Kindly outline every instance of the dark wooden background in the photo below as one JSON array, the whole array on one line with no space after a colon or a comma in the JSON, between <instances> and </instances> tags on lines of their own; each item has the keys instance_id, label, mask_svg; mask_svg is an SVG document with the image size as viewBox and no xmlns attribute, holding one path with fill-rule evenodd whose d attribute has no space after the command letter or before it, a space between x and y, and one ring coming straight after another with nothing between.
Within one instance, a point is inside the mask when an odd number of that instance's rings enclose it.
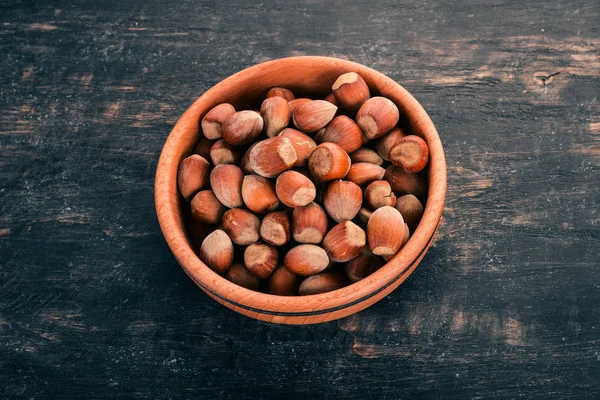
<instances>
[{"instance_id":1,"label":"dark wooden background","mask_svg":"<svg viewBox=\"0 0 600 400\"><path fill-rule=\"evenodd\" d=\"M600 3L596 1L403 1L264 2L249 5L246 1L177 2L112 0L60 2L2 1L0 19L0 397L13 398L270 398L570 398L592 398L600 395ZM327 55L350 59L379 70L401 83L425 106L437 126L447 151L449 187L443 223L436 242L418 269L400 289L366 311L339 321L313 326L280 326L254 321L218 305L195 287L177 264L160 233L153 204L153 178L161 147L178 117L203 92L228 75L259 62L292 55Z\"/></svg>"}]
</instances>

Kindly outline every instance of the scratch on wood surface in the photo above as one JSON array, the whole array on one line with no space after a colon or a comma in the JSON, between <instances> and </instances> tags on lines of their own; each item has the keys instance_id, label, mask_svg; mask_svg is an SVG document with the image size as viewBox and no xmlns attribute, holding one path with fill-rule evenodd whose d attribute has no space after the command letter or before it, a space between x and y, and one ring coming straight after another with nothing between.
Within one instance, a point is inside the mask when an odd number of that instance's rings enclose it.
<instances>
[{"instance_id":1,"label":"scratch on wood surface","mask_svg":"<svg viewBox=\"0 0 600 400\"><path fill-rule=\"evenodd\" d=\"M40 219L36 222L53 222L68 223L81 224L85 224L89 223L89 216L85 214L79 213L65 213L67 214L52 216Z\"/></svg>"},{"instance_id":2,"label":"scratch on wood surface","mask_svg":"<svg viewBox=\"0 0 600 400\"><path fill-rule=\"evenodd\" d=\"M58 29L58 27L57 26L45 23L32 23L27 26L27 30L33 31L35 30L48 31L52 31Z\"/></svg>"},{"instance_id":3,"label":"scratch on wood surface","mask_svg":"<svg viewBox=\"0 0 600 400\"><path fill-rule=\"evenodd\" d=\"M39 333L39 336L51 342L60 343L61 343L61 341L58 334L50 332L41 332L43 333Z\"/></svg>"},{"instance_id":4,"label":"scratch on wood surface","mask_svg":"<svg viewBox=\"0 0 600 400\"><path fill-rule=\"evenodd\" d=\"M116 102L109 105L104 113L104 116L108 119L113 119L117 116L118 116L121 109L121 105L120 102Z\"/></svg>"},{"instance_id":5,"label":"scratch on wood surface","mask_svg":"<svg viewBox=\"0 0 600 400\"><path fill-rule=\"evenodd\" d=\"M46 309L38 313L38 316L42 324L54 325L61 328L67 328L72 329L76 331L87 331L87 330L81 321L82 317L83 317L81 313L77 311L70 311L55 309Z\"/></svg>"},{"instance_id":6,"label":"scratch on wood surface","mask_svg":"<svg viewBox=\"0 0 600 400\"><path fill-rule=\"evenodd\" d=\"M365 344L360 342L355 337L352 349L355 353L363 358L368 359L374 359L379 358L383 356L396 356L403 357L410 356L411 353L405 350L401 350L396 348L384 345L369 344Z\"/></svg>"},{"instance_id":7,"label":"scratch on wood surface","mask_svg":"<svg viewBox=\"0 0 600 400\"><path fill-rule=\"evenodd\" d=\"M475 190L475 191L488 189L493 186L493 180L484 176L479 172L475 170L456 165L448 166L448 172L454 174L461 177L461 179L466 180L466 182L461 182L460 186L461 190Z\"/></svg>"},{"instance_id":8,"label":"scratch on wood surface","mask_svg":"<svg viewBox=\"0 0 600 400\"><path fill-rule=\"evenodd\" d=\"M133 238L141 237L145 237L153 235L153 233L149 232L137 233L139 232L131 232L133 233L128 233L123 235L123 236L128 237L135 237Z\"/></svg>"},{"instance_id":9,"label":"scratch on wood surface","mask_svg":"<svg viewBox=\"0 0 600 400\"><path fill-rule=\"evenodd\" d=\"M145 334L154 332L158 328L155 322L151 320L138 320L130 323L127 329L132 332L138 334Z\"/></svg>"},{"instance_id":10,"label":"scratch on wood surface","mask_svg":"<svg viewBox=\"0 0 600 400\"><path fill-rule=\"evenodd\" d=\"M29 65L28 67L23 70L21 79L24 80L30 80L30 78L34 75L35 69L34 65Z\"/></svg>"},{"instance_id":11,"label":"scratch on wood surface","mask_svg":"<svg viewBox=\"0 0 600 400\"><path fill-rule=\"evenodd\" d=\"M74 80L80 82L82 86L87 87L89 86L93 78L93 74L86 74L84 75L78 75L70 77L71 80Z\"/></svg>"}]
</instances>

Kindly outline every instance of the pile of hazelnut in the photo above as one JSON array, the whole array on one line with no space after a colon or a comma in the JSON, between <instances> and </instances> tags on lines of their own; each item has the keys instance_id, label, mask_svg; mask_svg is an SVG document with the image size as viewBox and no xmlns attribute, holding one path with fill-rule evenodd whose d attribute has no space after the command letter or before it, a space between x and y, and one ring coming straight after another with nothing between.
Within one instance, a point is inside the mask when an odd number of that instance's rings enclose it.
<instances>
[{"instance_id":1,"label":"pile of hazelnut","mask_svg":"<svg viewBox=\"0 0 600 400\"><path fill-rule=\"evenodd\" d=\"M421 137L409 134L398 125L400 115L398 107L387 98L371 95L368 85L357 73L351 72L340 76L332 86L332 92L323 100L296 98L290 90L278 87L269 90L259 112L251 110L236 111L232 104L222 103L210 110L199 122L203 135L194 154L184 159L179 168L178 185L181 195L190 202L191 218L205 228L198 254L201 260L214 271L240 286L277 295L310 295L334 290L367 277L392 258L406 243L422 217L428 184L421 172L428 164L428 146Z\"/></svg>"}]
</instances>

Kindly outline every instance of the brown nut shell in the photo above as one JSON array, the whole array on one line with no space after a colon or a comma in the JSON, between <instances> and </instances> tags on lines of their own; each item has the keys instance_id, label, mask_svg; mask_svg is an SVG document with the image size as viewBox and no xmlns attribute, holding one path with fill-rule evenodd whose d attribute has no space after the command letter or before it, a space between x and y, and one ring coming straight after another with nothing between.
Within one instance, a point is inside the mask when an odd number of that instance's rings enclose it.
<instances>
[{"instance_id":1,"label":"brown nut shell","mask_svg":"<svg viewBox=\"0 0 600 400\"><path fill-rule=\"evenodd\" d=\"M291 142L296 152L297 157L297 161L294 163L294 167L303 167L307 165L309 157L317 146L314 140L307 135L295 129L291 128L285 128L278 136L288 138Z\"/></svg>"},{"instance_id":2,"label":"brown nut shell","mask_svg":"<svg viewBox=\"0 0 600 400\"><path fill-rule=\"evenodd\" d=\"M264 129L267 136L272 137L276 136L284 129L288 126L291 115L291 110L287 100L279 96L273 96L275 97L268 98L263 101L260 112L264 122Z\"/></svg>"},{"instance_id":3,"label":"brown nut shell","mask_svg":"<svg viewBox=\"0 0 600 400\"><path fill-rule=\"evenodd\" d=\"M209 183L210 167L210 163L203 157L197 154L192 154L181 162L178 173L178 188L183 197L188 201L192 199L196 193L205 187Z\"/></svg>"},{"instance_id":4,"label":"brown nut shell","mask_svg":"<svg viewBox=\"0 0 600 400\"><path fill-rule=\"evenodd\" d=\"M221 204L212 190L204 190L197 193L192 200L190 204L191 208L191 216L196 221L208 224L216 224L220 222L224 214L228 208Z\"/></svg>"},{"instance_id":5,"label":"brown nut shell","mask_svg":"<svg viewBox=\"0 0 600 400\"><path fill-rule=\"evenodd\" d=\"M276 194L274 183L266 178L258 175L246 175L243 180L242 187L242 196L244 204L253 212L259 214L264 214L275 210L279 205L279 200Z\"/></svg>"},{"instance_id":6,"label":"brown nut shell","mask_svg":"<svg viewBox=\"0 0 600 400\"><path fill-rule=\"evenodd\" d=\"M268 279L277 266L278 258L279 257L277 248L264 243L257 242L249 245L244 251L244 263L249 272L253 275L261 279Z\"/></svg>"},{"instance_id":7,"label":"brown nut shell","mask_svg":"<svg viewBox=\"0 0 600 400\"><path fill-rule=\"evenodd\" d=\"M291 141L285 137L278 136L258 142L249 154L249 166L253 172L267 178L272 178L277 176L281 173L293 167L297 160L297 154Z\"/></svg>"},{"instance_id":8,"label":"brown nut shell","mask_svg":"<svg viewBox=\"0 0 600 400\"><path fill-rule=\"evenodd\" d=\"M228 164L238 164L242 157L241 149L229 144L222 139L218 139L213 145L210 150L210 157L213 165Z\"/></svg>"},{"instance_id":9,"label":"brown nut shell","mask_svg":"<svg viewBox=\"0 0 600 400\"><path fill-rule=\"evenodd\" d=\"M202 132L206 138L211 140L220 139L222 136L222 124L232 115L236 112L235 108L229 103L222 103L213 108L202 118L201 123Z\"/></svg>"},{"instance_id":10,"label":"brown nut shell","mask_svg":"<svg viewBox=\"0 0 600 400\"><path fill-rule=\"evenodd\" d=\"M422 204L416 196L409 194L408 195L404 195L398 198L396 202L395 207L402 215L405 222L413 233L415 231L423 215L424 209Z\"/></svg>"},{"instance_id":11,"label":"brown nut shell","mask_svg":"<svg viewBox=\"0 0 600 400\"><path fill-rule=\"evenodd\" d=\"M310 203L315 199L316 193L316 188L312 181L306 176L296 171L285 171L276 179L276 190L277 196L283 204L289 207L297 207L304 206Z\"/></svg>"},{"instance_id":12,"label":"brown nut shell","mask_svg":"<svg viewBox=\"0 0 600 400\"><path fill-rule=\"evenodd\" d=\"M294 296L298 294L299 278L298 276L292 273L286 268L283 266L279 266L273 273L270 278L268 285L268 291L270 294L284 296Z\"/></svg>"},{"instance_id":13,"label":"brown nut shell","mask_svg":"<svg viewBox=\"0 0 600 400\"><path fill-rule=\"evenodd\" d=\"M267 243L277 246L282 246L287 243L288 243L291 237L290 226L290 221L286 212L282 211L276 211L268 214L263 218L260 229L260 237Z\"/></svg>"},{"instance_id":14,"label":"brown nut shell","mask_svg":"<svg viewBox=\"0 0 600 400\"><path fill-rule=\"evenodd\" d=\"M399 119L399 111L396 105L390 100L384 97L372 97L365 102L360 108L356 116L356 122L361 128L363 132L368 139L375 139L384 135L394 128Z\"/></svg>"},{"instance_id":15,"label":"brown nut shell","mask_svg":"<svg viewBox=\"0 0 600 400\"><path fill-rule=\"evenodd\" d=\"M405 131L402 128L396 127L385 135L377 140L376 147L377 152L384 160L389 161L390 159L390 152L393 146L398 143L401 139L407 135Z\"/></svg>"},{"instance_id":16,"label":"brown nut shell","mask_svg":"<svg viewBox=\"0 0 600 400\"><path fill-rule=\"evenodd\" d=\"M389 182L383 180L379 180L373 182L369 184L365 190L364 195L364 201L367 206L373 210L385 206L395 206L397 200L395 195L392 190Z\"/></svg>"},{"instance_id":17,"label":"brown nut shell","mask_svg":"<svg viewBox=\"0 0 600 400\"><path fill-rule=\"evenodd\" d=\"M337 111L337 107L329 102L322 100L313 100L294 108L292 114L294 125L301 131L307 133L313 133L326 126L334 117Z\"/></svg>"},{"instance_id":18,"label":"brown nut shell","mask_svg":"<svg viewBox=\"0 0 600 400\"><path fill-rule=\"evenodd\" d=\"M223 216L222 221L223 229L235 244L240 245L248 245L255 242L259 239L259 230L261 223L259 219L255 215L248 211L240 208L234 208L227 211Z\"/></svg>"},{"instance_id":19,"label":"brown nut shell","mask_svg":"<svg viewBox=\"0 0 600 400\"><path fill-rule=\"evenodd\" d=\"M332 272L322 272L322 273L308 277L301 284L299 288L299 295L311 295L329 292L344 287L349 283L347 279L343 274Z\"/></svg>"},{"instance_id":20,"label":"brown nut shell","mask_svg":"<svg viewBox=\"0 0 600 400\"><path fill-rule=\"evenodd\" d=\"M328 232L323 241L323 247L326 251L330 259L335 262L346 262L358 257L366 245L366 235L364 230L354 223L350 221L343 221L338 224Z\"/></svg>"},{"instance_id":21,"label":"brown nut shell","mask_svg":"<svg viewBox=\"0 0 600 400\"><path fill-rule=\"evenodd\" d=\"M220 275L226 274L232 263L234 254L233 244L230 238L223 230L217 229L206 237L202 243L199 253L199 257L207 266Z\"/></svg>"},{"instance_id":22,"label":"brown nut shell","mask_svg":"<svg viewBox=\"0 0 600 400\"><path fill-rule=\"evenodd\" d=\"M350 154L349 155L352 163L370 163L375 165L382 166L384 161L381 156L371 149L363 147L356 151Z\"/></svg>"},{"instance_id":23,"label":"brown nut shell","mask_svg":"<svg viewBox=\"0 0 600 400\"><path fill-rule=\"evenodd\" d=\"M237 166L229 164L221 164L214 168L210 175L210 181L213 192L219 201L228 208L238 208L243 206L242 191L242 184L244 176L242 171Z\"/></svg>"},{"instance_id":24,"label":"brown nut shell","mask_svg":"<svg viewBox=\"0 0 600 400\"><path fill-rule=\"evenodd\" d=\"M260 279L253 275L247 270L243 264L236 263L232 265L226 275L225 278L239 286L246 288L251 290L258 291L260 286Z\"/></svg>"},{"instance_id":25,"label":"brown nut shell","mask_svg":"<svg viewBox=\"0 0 600 400\"><path fill-rule=\"evenodd\" d=\"M369 247L374 254L384 256L392 256L398 252L402 244L405 229L405 225L401 214L394 208L389 206L385 206L375 210L369 220L367 227L367 236Z\"/></svg>"},{"instance_id":26,"label":"brown nut shell","mask_svg":"<svg viewBox=\"0 0 600 400\"><path fill-rule=\"evenodd\" d=\"M390 160L393 165L404 168L407 171L413 173L417 173L423 170L427 164L429 157L429 152L427 144L421 137L414 135L408 135L395 144L390 151Z\"/></svg>"},{"instance_id":27,"label":"brown nut shell","mask_svg":"<svg viewBox=\"0 0 600 400\"><path fill-rule=\"evenodd\" d=\"M369 163L358 163L352 164L348 173L345 178L347 180L355 183L360 186L365 186L372 182L377 180L381 180L385 174L385 169L377 165Z\"/></svg>"},{"instance_id":28,"label":"brown nut shell","mask_svg":"<svg viewBox=\"0 0 600 400\"><path fill-rule=\"evenodd\" d=\"M308 162L308 166L311 174L317 181L321 182L344 178L350 169L351 163L350 158L346 152L338 145L334 143L326 142L319 145L310 156Z\"/></svg>"},{"instance_id":29,"label":"brown nut shell","mask_svg":"<svg viewBox=\"0 0 600 400\"><path fill-rule=\"evenodd\" d=\"M265 97L265 98L280 97L284 98L288 102L292 101L296 98L295 97L292 91L286 88L280 87L272 87L267 93Z\"/></svg>"},{"instance_id":30,"label":"brown nut shell","mask_svg":"<svg viewBox=\"0 0 600 400\"><path fill-rule=\"evenodd\" d=\"M323 196L323 205L329 216L338 223L344 220L352 220L357 214L362 206L363 196L362 191L359 186L352 182L339 180L335 180L326 186Z\"/></svg>"},{"instance_id":31,"label":"brown nut shell","mask_svg":"<svg viewBox=\"0 0 600 400\"><path fill-rule=\"evenodd\" d=\"M368 100L370 96L370 92L367 84L361 76L354 72L350 72L342 75L333 83L332 90L334 95L341 107L347 111L350 115L354 115L364 102Z\"/></svg>"},{"instance_id":32,"label":"brown nut shell","mask_svg":"<svg viewBox=\"0 0 600 400\"><path fill-rule=\"evenodd\" d=\"M341 115L334 118L324 129L325 129L323 133L319 138L321 142L331 142L336 144L343 148L347 153L351 153L360 149L363 143L361 128L350 118L344 115Z\"/></svg>"},{"instance_id":33,"label":"brown nut shell","mask_svg":"<svg viewBox=\"0 0 600 400\"><path fill-rule=\"evenodd\" d=\"M325 250L317 245L309 244L301 244L289 250L284 259L284 265L289 271L297 275L304 276L308 276L313 275L322 271L329 265L329 258Z\"/></svg>"},{"instance_id":34,"label":"brown nut shell","mask_svg":"<svg viewBox=\"0 0 600 400\"><path fill-rule=\"evenodd\" d=\"M300 243L318 244L322 241L327 231L328 225L327 216L322 207L318 204L313 202L305 206L294 208L292 216L292 231L294 240Z\"/></svg>"},{"instance_id":35,"label":"brown nut shell","mask_svg":"<svg viewBox=\"0 0 600 400\"><path fill-rule=\"evenodd\" d=\"M387 168L383 179L389 182L396 196L401 196L407 194L413 194L422 201L426 199L427 193L427 183L424 178L424 177L419 174L415 174L407 172L403 168L390 165Z\"/></svg>"},{"instance_id":36,"label":"brown nut shell","mask_svg":"<svg viewBox=\"0 0 600 400\"><path fill-rule=\"evenodd\" d=\"M264 122L262 116L257 112L249 110L243 110L235 113L228 117L222 125L221 133L224 140L228 143L235 146L248 144L251 143L259 136L263 129Z\"/></svg>"}]
</instances>

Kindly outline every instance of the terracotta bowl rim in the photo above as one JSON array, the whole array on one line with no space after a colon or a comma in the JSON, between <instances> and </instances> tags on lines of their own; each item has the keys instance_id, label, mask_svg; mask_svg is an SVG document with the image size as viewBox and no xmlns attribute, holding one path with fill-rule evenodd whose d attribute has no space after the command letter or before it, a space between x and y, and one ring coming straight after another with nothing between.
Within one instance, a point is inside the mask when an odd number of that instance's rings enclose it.
<instances>
[{"instance_id":1,"label":"terracotta bowl rim","mask_svg":"<svg viewBox=\"0 0 600 400\"><path fill-rule=\"evenodd\" d=\"M230 308L243 313L248 312L285 317L311 316L330 313L364 302L400 280L404 280L414 269L433 241L442 214L446 190L446 165L444 151L437 130L426 112L417 100L399 84L376 70L351 61L331 57L309 56L301 56L277 59L254 65L226 78L201 95L186 111L178 121L169 135L162 150L156 171L155 190L155 203L160 227L171 250L183 269L197 285L210 295L227 303ZM280 69L292 66L296 68L319 64L337 68L341 71L356 71L368 81L377 80L377 88L381 95L395 93L400 96L405 107L410 110L409 119L420 124L422 132L430 148L429 185L426 207L421 222L406 245L393 259L367 278L332 292L307 296L277 296L254 291L240 287L214 272L198 258L187 237L179 207L180 197L177 188L177 169L179 161L175 160L176 149L181 146L193 123L189 114L197 113L204 101L220 91L229 89L231 81L237 79L248 79L274 69Z\"/></svg>"}]
</instances>

